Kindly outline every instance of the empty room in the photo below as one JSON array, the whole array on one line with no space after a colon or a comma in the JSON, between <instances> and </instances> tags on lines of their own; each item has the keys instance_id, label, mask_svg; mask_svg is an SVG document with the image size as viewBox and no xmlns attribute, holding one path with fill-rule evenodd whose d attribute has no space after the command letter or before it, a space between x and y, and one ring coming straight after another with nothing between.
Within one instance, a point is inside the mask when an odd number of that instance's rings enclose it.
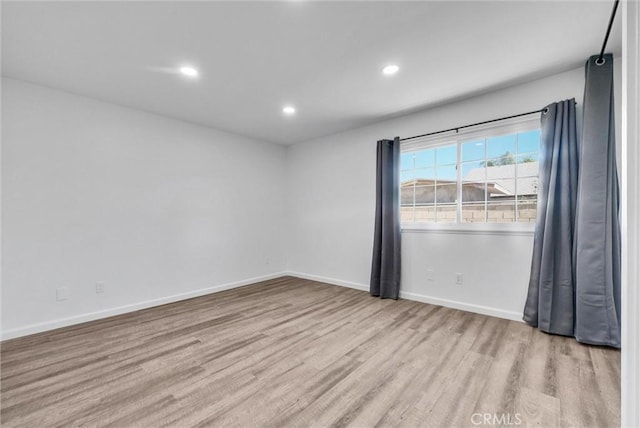
<instances>
[{"instance_id":1,"label":"empty room","mask_svg":"<svg viewBox=\"0 0 640 428\"><path fill-rule=\"evenodd\" d=\"M640 8L637 0L551 1L106 1L1 1L0 424L4 427L379 427L640 427L640 237L639 56Z\"/></svg>"}]
</instances>

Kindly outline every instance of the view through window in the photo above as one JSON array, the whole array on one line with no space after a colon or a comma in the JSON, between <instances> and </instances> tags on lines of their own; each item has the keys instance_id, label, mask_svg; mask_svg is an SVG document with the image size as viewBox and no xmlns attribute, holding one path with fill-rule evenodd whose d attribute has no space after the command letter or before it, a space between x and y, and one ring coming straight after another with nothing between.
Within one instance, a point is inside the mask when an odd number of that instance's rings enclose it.
<instances>
[{"instance_id":1,"label":"view through window","mask_svg":"<svg viewBox=\"0 0 640 428\"><path fill-rule=\"evenodd\" d=\"M540 135L540 129L506 133L494 128L480 135L474 133L472 137L442 137L423 147L415 148L415 144L401 154L401 220L403 224L428 223L534 223L536 218L538 182L538 166Z\"/></svg>"}]
</instances>

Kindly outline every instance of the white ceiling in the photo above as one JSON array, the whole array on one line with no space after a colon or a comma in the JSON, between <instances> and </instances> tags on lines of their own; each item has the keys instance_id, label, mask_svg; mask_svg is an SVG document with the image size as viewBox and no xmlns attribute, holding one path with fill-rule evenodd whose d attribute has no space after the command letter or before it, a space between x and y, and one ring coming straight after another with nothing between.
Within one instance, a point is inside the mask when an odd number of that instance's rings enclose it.
<instances>
[{"instance_id":1,"label":"white ceiling","mask_svg":"<svg viewBox=\"0 0 640 428\"><path fill-rule=\"evenodd\" d=\"M2 2L2 71L4 75L268 141L289 144L361 126L382 119L581 66L588 56L599 52L611 11L612 1L458 2L321 2L299 1L273 2L135 1L121 2ZM193 82L170 72L184 62L198 67L202 76ZM620 19L618 15L608 50L618 54L621 49ZM396 62L402 69L393 77L380 75L382 66ZM280 109L286 102L295 105L299 112L293 117L284 117Z\"/></svg>"}]
</instances>

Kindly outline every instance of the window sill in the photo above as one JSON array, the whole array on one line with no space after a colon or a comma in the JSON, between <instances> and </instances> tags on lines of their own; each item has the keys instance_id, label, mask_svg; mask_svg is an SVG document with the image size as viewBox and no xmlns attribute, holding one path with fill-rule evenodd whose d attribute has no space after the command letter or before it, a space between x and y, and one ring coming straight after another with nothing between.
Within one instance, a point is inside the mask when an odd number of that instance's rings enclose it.
<instances>
[{"instance_id":1,"label":"window sill","mask_svg":"<svg viewBox=\"0 0 640 428\"><path fill-rule=\"evenodd\" d=\"M437 233L454 234L477 235L510 235L533 236L535 227L534 224L520 224L516 223L510 224L455 224L401 224L401 233Z\"/></svg>"}]
</instances>

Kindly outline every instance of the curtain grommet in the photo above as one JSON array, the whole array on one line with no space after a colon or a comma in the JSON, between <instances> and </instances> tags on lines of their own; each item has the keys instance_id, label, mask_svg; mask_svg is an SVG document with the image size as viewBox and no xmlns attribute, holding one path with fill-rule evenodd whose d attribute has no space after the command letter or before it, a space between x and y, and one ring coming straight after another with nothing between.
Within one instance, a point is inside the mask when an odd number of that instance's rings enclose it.
<instances>
[{"instance_id":1,"label":"curtain grommet","mask_svg":"<svg viewBox=\"0 0 640 428\"><path fill-rule=\"evenodd\" d=\"M602 66L601 65L605 64L606 60L603 58L598 58L595 60L595 64L598 66Z\"/></svg>"},{"instance_id":2,"label":"curtain grommet","mask_svg":"<svg viewBox=\"0 0 640 428\"><path fill-rule=\"evenodd\" d=\"M542 113L543 115L548 113L549 112L549 108L547 107L543 109Z\"/></svg>"}]
</instances>

